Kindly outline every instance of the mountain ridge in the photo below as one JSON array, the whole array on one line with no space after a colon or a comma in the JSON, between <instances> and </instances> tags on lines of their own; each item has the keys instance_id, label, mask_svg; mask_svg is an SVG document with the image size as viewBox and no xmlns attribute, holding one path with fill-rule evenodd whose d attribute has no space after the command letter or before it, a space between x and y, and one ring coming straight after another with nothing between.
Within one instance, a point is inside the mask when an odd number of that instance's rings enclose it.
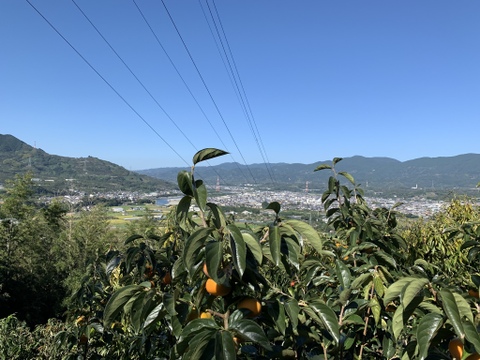
<instances>
[{"instance_id":1,"label":"mountain ridge","mask_svg":"<svg viewBox=\"0 0 480 360\"><path fill-rule=\"evenodd\" d=\"M452 156L424 157L403 161L387 157L366 157L359 155L343 158L336 166L336 171L345 171L351 174L358 183L379 189L420 187L441 189L458 188L474 188L480 180L480 154L469 153ZM287 184L305 187L306 183L324 185L331 173L325 170L318 172L314 172L315 168L321 164L332 164L330 159L309 164L295 163L269 163L269 169L277 184ZM236 185L252 182L252 178L246 180L243 174L248 174L247 166L230 162L209 167L203 166L196 168L196 173L208 184L212 185L216 184L218 173L224 185ZM185 169L180 167L168 167L140 170L136 172L171 181L175 181L177 172ZM268 184L272 182L264 163L248 165L255 178L255 182L259 184Z\"/></svg>"},{"instance_id":2,"label":"mountain ridge","mask_svg":"<svg viewBox=\"0 0 480 360\"><path fill-rule=\"evenodd\" d=\"M76 158L49 154L42 150L29 145L10 134L0 134L0 184L9 179L13 179L16 175L31 172L37 185L46 192L53 192L57 193L66 189L78 191L100 192L105 191L146 191L150 192L176 189L175 185L156 178L130 171L118 165L92 156Z\"/></svg>"}]
</instances>

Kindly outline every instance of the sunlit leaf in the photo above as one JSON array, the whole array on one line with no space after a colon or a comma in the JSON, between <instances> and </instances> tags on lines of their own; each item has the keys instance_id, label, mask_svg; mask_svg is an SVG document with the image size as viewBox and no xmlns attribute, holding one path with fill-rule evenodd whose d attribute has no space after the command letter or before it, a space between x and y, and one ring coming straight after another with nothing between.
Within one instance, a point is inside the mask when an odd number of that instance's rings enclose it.
<instances>
[{"instance_id":1,"label":"sunlit leaf","mask_svg":"<svg viewBox=\"0 0 480 360\"><path fill-rule=\"evenodd\" d=\"M259 242L255 236L249 232L244 230L242 230L242 234L244 241L246 244L248 248L252 253L258 263L258 264L262 264L263 259L263 255L262 248Z\"/></svg>"},{"instance_id":2,"label":"sunlit leaf","mask_svg":"<svg viewBox=\"0 0 480 360\"><path fill-rule=\"evenodd\" d=\"M439 292L442 302L442 306L456 333L459 338L464 339L465 333L461 319L459 311L454 295L448 289L444 289Z\"/></svg>"},{"instance_id":3,"label":"sunlit leaf","mask_svg":"<svg viewBox=\"0 0 480 360\"><path fill-rule=\"evenodd\" d=\"M349 268L341 261L337 259L335 262L336 266L336 273L341 286L343 289L348 288L350 287L351 281L351 276Z\"/></svg>"},{"instance_id":4,"label":"sunlit leaf","mask_svg":"<svg viewBox=\"0 0 480 360\"><path fill-rule=\"evenodd\" d=\"M188 219L188 215L191 203L192 198L189 196L184 196L177 205L176 210L176 216L180 226L185 230L187 230L188 226L187 227Z\"/></svg>"},{"instance_id":5,"label":"sunlit leaf","mask_svg":"<svg viewBox=\"0 0 480 360\"><path fill-rule=\"evenodd\" d=\"M420 279L415 279L408 284L405 289L402 299L402 304L406 309L410 303L425 287L429 282L429 280L424 278L418 278Z\"/></svg>"},{"instance_id":6,"label":"sunlit leaf","mask_svg":"<svg viewBox=\"0 0 480 360\"><path fill-rule=\"evenodd\" d=\"M206 243L205 251L206 265L208 274L216 283L221 283L217 273L221 263L222 259L222 241L210 241Z\"/></svg>"},{"instance_id":7,"label":"sunlit leaf","mask_svg":"<svg viewBox=\"0 0 480 360\"><path fill-rule=\"evenodd\" d=\"M144 322L143 327L144 329L154 322L160 317L161 313L164 308L164 304L162 303L160 303L150 312Z\"/></svg>"},{"instance_id":8,"label":"sunlit leaf","mask_svg":"<svg viewBox=\"0 0 480 360\"><path fill-rule=\"evenodd\" d=\"M381 310L381 306L379 303L377 298L375 297L370 300L369 306L371 310L374 317L375 323L377 326L380 320Z\"/></svg>"},{"instance_id":9,"label":"sunlit leaf","mask_svg":"<svg viewBox=\"0 0 480 360\"><path fill-rule=\"evenodd\" d=\"M329 165L325 164L322 164L318 166L314 169L314 171L318 171L326 169L331 169L333 168Z\"/></svg>"},{"instance_id":10,"label":"sunlit leaf","mask_svg":"<svg viewBox=\"0 0 480 360\"><path fill-rule=\"evenodd\" d=\"M385 295L383 299L384 303L388 303L394 300L399 297L402 291L406 284L413 281L416 278L410 277L405 277L400 279L388 287L385 293Z\"/></svg>"},{"instance_id":11,"label":"sunlit leaf","mask_svg":"<svg viewBox=\"0 0 480 360\"><path fill-rule=\"evenodd\" d=\"M227 227L230 233L230 248L232 253L234 265L241 279L245 271L246 265L246 245L242 235L239 229L234 225L228 225Z\"/></svg>"},{"instance_id":12,"label":"sunlit leaf","mask_svg":"<svg viewBox=\"0 0 480 360\"><path fill-rule=\"evenodd\" d=\"M207 196L207 190L205 185L202 180L196 180L195 183L194 193L194 197L199 208L203 211L205 211Z\"/></svg>"},{"instance_id":13,"label":"sunlit leaf","mask_svg":"<svg viewBox=\"0 0 480 360\"><path fill-rule=\"evenodd\" d=\"M220 207L213 203L207 203L206 206L208 206L210 209L213 215L213 220L216 228L219 229L226 226L226 222L224 213Z\"/></svg>"},{"instance_id":14,"label":"sunlit leaf","mask_svg":"<svg viewBox=\"0 0 480 360\"><path fill-rule=\"evenodd\" d=\"M422 317L418 326L417 331L418 357L422 360L426 358L428 354L428 350L431 342L434 337L443 324L444 320L443 316L437 313L429 313Z\"/></svg>"},{"instance_id":15,"label":"sunlit leaf","mask_svg":"<svg viewBox=\"0 0 480 360\"><path fill-rule=\"evenodd\" d=\"M144 287L137 285L129 285L119 289L113 294L107 303L105 308L103 317L105 326L109 328L115 320L117 316L121 313L125 304L134 296L139 293L143 291Z\"/></svg>"},{"instance_id":16,"label":"sunlit leaf","mask_svg":"<svg viewBox=\"0 0 480 360\"><path fill-rule=\"evenodd\" d=\"M330 307L323 303L317 301L309 304L310 308L314 310L316 314L320 319L323 325L335 341L338 344L340 340L340 332L338 323L338 319L334 311Z\"/></svg>"},{"instance_id":17,"label":"sunlit leaf","mask_svg":"<svg viewBox=\"0 0 480 360\"><path fill-rule=\"evenodd\" d=\"M186 195L189 196L193 196L193 192L192 179L191 173L188 172L184 170L178 173L177 177L177 181L180 191Z\"/></svg>"},{"instance_id":18,"label":"sunlit leaf","mask_svg":"<svg viewBox=\"0 0 480 360\"><path fill-rule=\"evenodd\" d=\"M319 253L322 251L323 246L322 241L317 231L313 227L306 223L298 220L288 220L283 222L292 227L295 231L299 233L301 237L305 240Z\"/></svg>"},{"instance_id":19,"label":"sunlit leaf","mask_svg":"<svg viewBox=\"0 0 480 360\"><path fill-rule=\"evenodd\" d=\"M352 175L346 172L339 172L338 174L346 178L351 184L355 185L355 183L354 179Z\"/></svg>"},{"instance_id":20,"label":"sunlit leaf","mask_svg":"<svg viewBox=\"0 0 480 360\"><path fill-rule=\"evenodd\" d=\"M239 335L242 339L247 340L254 342L258 344L267 350L270 350L271 348L270 344L262 328L255 321L248 319L242 319L230 325L229 329L232 330Z\"/></svg>"},{"instance_id":21,"label":"sunlit leaf","mask_svg":"<svg viewBox=\"0 0 480 360\"><path fill-rule=\"evenodd\" d=\"M193 157L193 163L194 165L202 161L215 158L221 156L228 154L228 152L219 149L211 148L206 148L197 152Z\"/></svg>"},{"instance_id":22,"label":"sunlit leaf","mask_svg":"<svg viewBox=\"0 0 480 360\"><path fill-rule=\"evenodd\" d=\"M271 256L273 261L276 266L279 266L281 258L281 240L280 233L278 227L279 226L271 225L269 227L269 244Z\"/></svg>"},{"instance_id":23,"label":"sunlit leaf","mask_svg":"<svg viewBox=\"0 0 480 360\"><path fill-rule=\"evenodd\" d=\"M468 341L475 347L475 351L480 354L480 335L475 326L473 323L466 319L463 319L462 322L463 327L465 331L465 336Z\"/></svg>"},{"instance_id":24,"label":"sunlit leaf","mask_svg":"<svg viewBox=\"0 0 480 360\"><path fill-rule=\"evenodd\" d=\"M187 239L185 243L185 247L183 255L183 261L187 270L191 276L192 272L193 273L197 255L199 250L205 245L206 240L213 230L212 228L200 228L193 232Z\"/></svg>"}]
</instances>

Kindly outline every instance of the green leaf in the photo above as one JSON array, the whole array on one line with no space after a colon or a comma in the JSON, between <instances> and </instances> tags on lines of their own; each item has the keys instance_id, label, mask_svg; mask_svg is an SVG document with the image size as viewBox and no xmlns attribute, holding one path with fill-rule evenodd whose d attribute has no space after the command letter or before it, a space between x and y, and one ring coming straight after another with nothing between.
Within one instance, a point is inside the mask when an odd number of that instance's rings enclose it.
<instances>
[{"instance_id":1,"label":"green leaf","mask_svg":"<svg viewBox=\"0 0 480 360\"><path fill-rule=\"evenodd\" d=\"M125 241L124 245L126 245L132 242L137 239L143 238L145 238L141 235L134 234L136 235L132 235L128 237Z\"/></svg>"},{"instance_id":2,"label":"green leaf","mask_svg":"<svg viewBox=\"0 0 480 360\"><path fill-rule=\"evenodd\" d=\"M322 165L316 166L318 167L314 169L314 172L326 169L331 169L333 168L329 165L325 164L320 164Z\"/></svg>"},{"instance_id":3,"label":"green leaf","mask_svg":"<svg viewBox=\"0 0 480 360\"><path fill-rule=\"evenodd\" d=\"M135 297L137 298L132 298L129 302L131 301L131 307L128 312L131 318L131 322L136 334L138 334L142 327L142 323L144 319L144 310L148 308L148 304L146 302L147 294L150 293L150 299L154 292L148 292L142 291ZM125 310L127 307L125 305ZM134 301L131 300L134 299Z\"/></svg>"},{"instance_id":4,"label":"green leaf","mask_svg":"<svg viewBox=\"0 0 480 360\"><path fill-rule=\"evenodd\" d=\"M293 239L289 238L284 238L283 246L284 245L286 245L287 254L287 259L289 263L295 267L298 272L300 269L300 265L298 257L299 257L299 253L301 252L300 247ZM285 247L283 251L284 253L285 251Z\"/></svg>"},{"instance_id":5,"label":"green leaf","mask_svg":"<svg viewBox=\"0 0 480 360\"><path fill-rule=\"evenodd\" d=\"M284 222L292 227L295 231L299 233L301 237L305 240L319 253L321 253L323 246L322 241L317 231L312 227L308 224L298 220L288 220Z\"/></svg>"},{"instance_id":6,"label":"green leaf","mask_svg":"<svg viewBox=\"0 0 480 360\"><path fill-rule=\"evenodd\" d=\"M188 340L188 346L183 354L182 359L195 360L200 360L205 358L205 353L206 351L208 356L210 351L207 346L211 340L216 336L217 330L212 328L204 327L206 328L199 329L197 333L192 334Z\"/></svg>"},{"instance_id":7,"label":"green leaf","mask_svg":"<svg viewBox=\"0 0 480 360\"><path fill-rule=\"evenodd\" d=\"M362 287L366 282L371 280L373 275L371 274L373 273L367 272L369 273L364 273L359 276L355 278L351 284L351 288L354 289L356 289Z\"/></svg>"},{"instance_id":8,"label":"green leaf","mask_svg":"<svg viewBox=\"0 0 480 360\"><path fill-rule=\"evenodd\" d=\"M330 176L328 182L328 190L330 193L334 193L336 188L337 182L336 178L332 176Z\"/></svg>"},{"instance_id":9,"label":"green leaf","mask_svg":"<svg viewBox=\"0 0 480 360\"><path fill-rule=\"evenodd\" d=\"M465 333L461 319L459 311L454 295L448 289L444 289L439 292L442 300L442 306L456 333L458 337L462 339L465 337Z\"/></svg>"},{"instance_id":10,"label":"green leaf","mask_svg":"<svg viewBox=\"0 0 480 360\"><path fill-rule=\"evenodd\" d=\"M293 328L296 329L298 325L298 318L300 310L300 308L296 299L292 298L287 301L283 304L285 308L287 314L290 319Z\"/></svg>"},{"instance_id":11,"label":"green leaf","mask_svg":"<svg viewBox=\"0 0 480 360\"><path fill-rule=\"evenodd\" d=\"M233 261L235 267L238 273L240 278L242 277L245 271L246 267L246 245L242 235L239 229L234 225L228 225L227 227L229 231L230 235L230 248L232 253Z\"/></svg>"},{"instance_id":12,"label":"green leaf","mask_svg":"<svg viewBox=\"0 0 480 360\"><path fill-rule=\"evenodd\" d=\"M143 327L144 329L147 328L147 327L158 319L162 313L162 311L164 308L164 304L162 303L160 303L149 313L144 322Z\"/></svg>"},{"instance_id":13,"label":"green leaf","mask_svg":"<svg viewBox=\"0 0 480 360\"><path fill-rule=\"evenodd\" d=\"M242 319L237 321L230 325L230 330L233 330L235 332L243 339L254 342L258 344L267 350L271 350L270 344L262 328L255 321L248 319Z\"/></svg>"},{"instance_id":14,"label":"green leaf","mask_svg":"<svg viewBox=\"0 0 480 360\"><path fill-rule=\"evenodd\" d=\"M187 239L185 243L185 248L183 254L183 261L187 270L190 275L192 275L195 269L194 268L196 261L197 255L199 251L205 244L206 240L213 230L212 228L200 228L193 232Z\"/></svg>"},{"instance_id":15,"label":"green leaf","mask_svg":"<svg viewBox=\"0 0 480 360\"><path fill-rule=\"evenodd\" d=\"M418 356L420 360L423 360L427 357L429 348L432 340L443 325L444 317L437 313L429 313L422 317L418 326L417 331Z\"/></svg>"},{"instance_id":16,"label":"green leaf","mask_svg":"<svg viewBox=\"0 0 480 360\"><path fill-rule=\"evenodd\" d=\"M270 316L275 322L277 328L279 332L283 335L285 335L286 324L285 309L285 308L282 303L278 300L276 301L278 302L273 302L268 304L268 313Z\"/></svg>"},{"instance_id":17,"label":"green leaf","mask_svg":"<svg viewBox=\"0 0 480 360\"><path fill-rule=\"evenodd\" d=\"M396 310L393 316L392 321L392 329L394 337L398 340L401 333L404 328L404 320L403 322L404 316L404 308L401 304Z\"/></svg>"},{"instance_id":18,"label":"green leaf","mask_svg":"<svg viewBox=\"0 0 480 360\"><path fill-rule=\"evenodd\" d=\"M279 226L271 225L269 227L269 243L270 251L272 258L273 261L276 266L279 266L281 258L281 240L280 233L278 227Z\"/></svg>"},{"instance_id":19,"label":"green leaf","mask_svg":"<svg viewBox=\"0 0 480 360\"><path fill-rule=\"evenodd\" d=\"M425 287L429 282L429 280L424 278L418 278L420 279L415 279L409 283L406 287L402 297L402 304L406 309L410 303Z\"/></svg>"},{"instance_id":20,"label":"green leaf","mask_svg":"<svg viewBox=\"0 0 480 360\"><path fill-rule=\"evenodd\" d=\"M211 318L209 319L195 319L189 322L182 331L178 339L177 344L177 348L180 354L185 353L185 357L186 356L188 348L201 347L202 352L211 337L215 335L216 332L219 328L215 321ZM185 358L191 359L191 357L187 357Z\"/></svg>"},{"instance_id":21,"label":"green leaf","mask_svg":"<svg viewBox=\"0 0 480 360\"><path fill-rule=\"evenodd\" d=\"M354 179L352 175L346 172L339 172L338 174L344 177L351 183L354 185L355 185L355 183Z\"/></svg>"},{"instance_id":22,"label":"green leaf","mask_svg":"<svg viewBox=\"0 0 480 360\"><path fill-rule=\"evenodd\" d=\"M471 310L470 305L461 295L457 293L453 293L459 312L461 318L467 318L470 322L474 323L474 317Z\"/></svg>"},{"instance_id":23,"label":"green leaf","mask_svg":"<svg viewBox=\"0 0 480 360\"><path fill-rule=\"evenodd\" d=\"M277 202L270 202L266 208L266 209L270 209L272 210L278 215L280 211L281 207L281 205Z\"/></svg>"},{"instance_id":24,"label":"green leaf","mask_svg":"<svg viewBox=\"0 0 480 360\"><path fill-rule=\"evenodd\" d=\"M402 291L406 284L416 279L412 277L406 277L400 279L388 287L385 293L385 295L383 299L384 303L388 303L394 300L398 297L399 297Z\"/></svg>"},{"instance_id":25,"label":"green leaf","mask_svg":"<svg viewBox=\"0 0 480 360\"><path fill-rule=\"evenodd\" d=\"M129 285L120 289L113 294L107 303L104 312L104 321L105 327L109 328L123 309L124 305L134 296L143 291L144 287L137 285Z\"/></svg>"},{"instance_id":26,"label":"green leaf","mask_svg":"<svg viewBox=\"0 0 480 360\"><path fill-rule=\"evenodd\" d=\"M197 180L196 182L195 180L194 196L197 204L200 209L204 212L206 207L207 194L207 190L202 180Z\"/></svg>"},{"instance_id":27,"label":"green leaf","mask_svg":"<svg viewBox=\"0 0 480 360\"><path fill-rule=\"evenodd\" d=\"M163 294L163 299L162 299L166 309L169 315L173 316L177 315L177 312L175 308L175 299L172 294L166 293Z\"/></svg>"},{"instance_id":28,"label":"green leaf","mask_svg":"<svg viewBox=\"0 0 480 360\"><path fill-rule=\"evenodd\" d=\"M335 157L332 162L333 164L334 165L335 165L342 160L343 160L343 158L337 157Z\"/></svg>"},{"instance_id":29,"label":"green leaf","mask_svg":"<svg viewBox=\"0 0 480 360\"><path fill-rule=\"evenodd\" d=\"M338 323L338 319L334 311L329 307L325 304L317 301L309 304L309 307L314 310L316 314L320 319L324 327L332 337L338 345L340 339L340 332Z\"/></svg>"},{"instance_id":30,"label":"green leaf","mask_svg":"<svg viewBox=\"0 0 480 360\"><path fill-rule=\"evenodd\" d=\"M235 344L233 340L233 337L231 333L227 331L220 331L216 333L215 350L215 360L236 360L236 353Z\"/></svg>"},{"instance_id":31,"label":"green leaf","mask_svg":"<svg viewBox=\"0 0 480 360\"><path fill-rule=\"evenodd\" d=\"M193 157L193 163L194 165L202 161L211 159L228 154L228 152L219 149L211 148L206 148L197 152Z\"/></svg>"},{"instance_id":32,"label":"green leaf","mask_svg":"<svg viewBox=\"0 0 480 360\"><path fill-rule=\"evenodd\" d=\"M222 252L222 241L210 241L206 243L205 251L206 263L207 271L209 275L215 282L219 283L223 282L219 278L217 273L221 262L223 253Z\"/></svg>"},{"instance_id":33,"label":"green leaf","mask_svg":"<svg viewBox=\"0 0 480 360\"><path fill-rule=\"evenodd\" d=\"M252 253L258 263L258 264L262 264L263 259L263 255L262 248L258 240L254 235L249 232L245 231L247 230L242 230L242 235L245 243Z\"/></svg>"},{"instance_id":34,"label":"green leaf","mask_svg":"<svg viewBox=\"0 0 480 360\"><path fill-rule=\"evenodd\" d=\"M475 347L475 351L480 354L480 335L473 323L466 319L463 319L462 322L463 327L465 331L465 336L468 341Z\"/></svg>"},{"instance_id":35,"label":"green leaf","mask_svg":"<svg viewBox=\"0 0 480 360\"><path fill-rule=\"evenodd\" d=\"M341 261L337 260L335 261L336 265L336 274L342 288L345 289L349 288L351 283L351 276L349 268Z\"/></svg>"},{"instance_id":36,"label":"green leaf","mask_svg":"<svg viewBox=\"0 0 480 360\"><path fill-rule=\"evenodd\" d=\"M182 228L182 229L187 230L188 228L187 224L188 222L188 216L189 210L191 203L192 198L188 196L184 196L177 205L176 210L176 214L177 220Z\"/></svg>"},{"instance_id":37,"label":"green leaf","mask_svg":"<svg viewBox=\"0 0 480 360\"><path fill-rule=\"evenodd\" d=\"M189 196L193 196L193 192L192 179L191 173L188 172L184 170L178 173L177 177L177 181L179 188L185 195Z\"/></svg>"},{"instance_id":38,"label":"green leaf","mask_svg":"<svg viewBox=\"0 0 480 360\"><path fill-rule=\"evenodd\" d=\"M369 305L370 308L374 317L375 323L377 326L380 320L381 310L381 306L378 301L376 297L375 297L370 300Z\"/></svg>"},{"instance_id":39,"label":"green leaf","mask_svg":"<svg viewBox=\"0 0 480 360\"><path fill-rule=\"evenodd\" d=\"M225 216L221 208L215 204L213 203L207 203L206 206L208 206L210 209L213 215L214 219L214 224L217 229L219 229L226 226L226 221Z\"/></svg>"},{"instance_id":40,"label":"green leaf","mask_svg":"<svg viewBox=\"0 0 480 360\"><path fill-rule=\"evenodd\" d=\"M364 326L365 324L364 320L358 315L354 313L342 319L342 326L347 326L352 324L353 325L357 325Z\"/></svg>"}]
</instances>

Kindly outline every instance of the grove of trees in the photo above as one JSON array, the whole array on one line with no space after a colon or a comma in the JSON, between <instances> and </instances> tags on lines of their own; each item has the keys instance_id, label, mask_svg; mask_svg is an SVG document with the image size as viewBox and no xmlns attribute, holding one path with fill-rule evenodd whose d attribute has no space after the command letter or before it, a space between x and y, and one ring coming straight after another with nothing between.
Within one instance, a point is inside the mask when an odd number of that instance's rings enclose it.
<instances>
[{"instance_id":1,"label":"grove of trees","mask_svg":"<svg viewBox=\"0 0 480 360\"><path fill-rule=\"evenodd\" d=\"M335 167L341 159L335 157L331 165L321 165L311 170L332 172L322 196L328 229L320 233L303 221L283 217L280 203L270 202L271 220L263 225L238 223L217 204L209 202L206 185L195 176L195 167L199 162L226 154L222 150L208 148L194 154L192 170L179 172L177 182L184 197L160 225L149 216L121 231L112 229L103 207L75 215L62 201L42 205L34 201L30 175L20 176L7 185L0 209L0 359L303 359L480 359L480 266L480 209L468 199L453 199L445 209L430 219L417 220L399 228L397 221L399 204L390 209L369 207L363 197L363 192L349 173L337 171Z\"/></svg>"}]
</instances>

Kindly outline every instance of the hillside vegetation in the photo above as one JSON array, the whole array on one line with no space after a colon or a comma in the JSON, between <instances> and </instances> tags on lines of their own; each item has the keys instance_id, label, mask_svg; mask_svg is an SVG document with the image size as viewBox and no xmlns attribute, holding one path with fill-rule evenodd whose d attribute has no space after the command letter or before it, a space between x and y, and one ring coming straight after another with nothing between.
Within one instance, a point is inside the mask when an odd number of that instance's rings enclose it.
<instances>
[{"instance_id":1,"label":"hillside vegetation","mask_svg":"<svg viewBox=\"0 0 480 360\"><path fill-rule=\"evenodd\" d=\"M103 191L158 191L175 188L171 183L129 171L124 168L109 162L91 156L84 158L74 158L52 155L28 145L13 136L0 134L0 184L13 177L17 174L31 172L36 180L37 187L46 192L57 193L71 189L78 191L98 192Z\"/></svg>"}]
</instances>

